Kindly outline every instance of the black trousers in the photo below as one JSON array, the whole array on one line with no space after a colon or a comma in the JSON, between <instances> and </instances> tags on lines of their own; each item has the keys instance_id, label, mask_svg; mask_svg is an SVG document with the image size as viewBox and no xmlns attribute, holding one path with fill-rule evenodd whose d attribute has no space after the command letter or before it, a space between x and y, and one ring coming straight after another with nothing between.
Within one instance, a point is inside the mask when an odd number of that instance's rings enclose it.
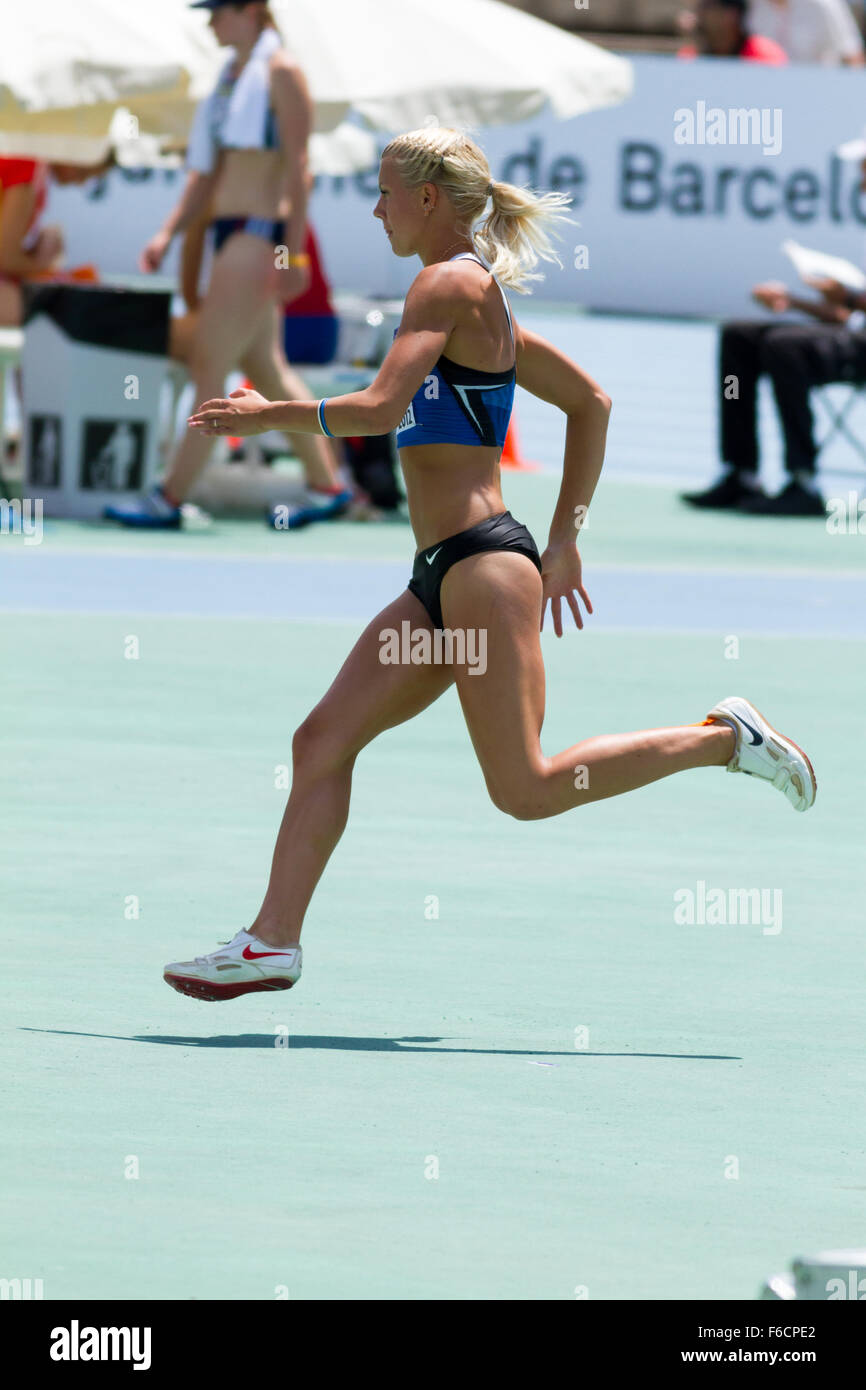
<instances>
[{"instance_id":1,"label":"black trousers","mask_svg":"<svg viewBox=\"0 0 866 1390\"><path fill-rule=\"evenodd\" d=\"M766 373L770 378L784 436L786 469L791 473L798 471L815 473L817 452L809 387L838 382L866 383L866 334L854 334L841 325L732 321L722 325L719 347L720 451L723 462L740 470L757 470L759 463L757 428L757 385L760 376ZM736 399L729 378L736 378Z\"/></svg>"}]
</instances>

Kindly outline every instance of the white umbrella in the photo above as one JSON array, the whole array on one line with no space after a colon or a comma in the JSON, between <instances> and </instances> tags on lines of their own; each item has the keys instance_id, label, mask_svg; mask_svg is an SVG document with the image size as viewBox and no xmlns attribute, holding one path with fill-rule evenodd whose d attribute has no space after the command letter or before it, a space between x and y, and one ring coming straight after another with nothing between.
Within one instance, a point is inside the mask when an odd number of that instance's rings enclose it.
<instances>
[{"instance_id":1,"label":"white umbrella","mask_svg":"<svg viewBox=\"0 0 866 1390\"><path fill-rule=\"evenodd\" d=\"M77 0L73 11L66 0L35 0L10 29L0 48L0 153L73 162L97 162L113 144L121 164L141 167L172 163L160 154L160 138L183 144L188 133L195 102L211 88L225 57L208 27L208 15L190 9L185 0L149 0L143 12L118 7L117 0ZM343 120L333 129L311 136L310 161L313 174L348 175L375 162L376 144L369 132Z\"/></svg>"},{"instance_id":2,"label":"white umbrella","mask_svg":"<svg viewBox=\"0 0 866 1390\"><path fill-rule=\"evenodd\" d=\"M105 154L112 117L119 106L130 109L143 131L156 135L180 135L188 130L195 87L213 70L217 47L200 14L173 0L150 0L140 7L117 0L32 0L4 21L0 58L0 153L90 162Z\"/></svg>"},{"instance_id":3,"label":"white umbrella","mask_svg":"<svg viewBox=\"0 0 866 1390\"><path fill-rule=\"evenodd\" d=\"M839 158L845 161L862 161L866 156L866 128L863 134L837 147L835 153Z\"/></svg>"},{"instance_id":4,"label":"white umbrella","mask_svg":"<svg viewBox=\"0 0 866 1390\"><path fill-rule=\"evenodd\" d=\"M352 108L375 130L400 131L422 126L431 115L443 125L494 125L515 122L533 116L548 103L563 120L625 100L633 89L633 68L628 61L497 0L277 0L271 6L289 48L300 60L316 104L316 129L329 130Z\"/></svg>"},{"instance_id":5,"label":"white umbrella","mask_svg":"<svg viewBox=\"0 0 866 1390\"><path fill-rule=\"evenodd\" d=\"M347 172L375 161L372 143L344 121L351 111L374 130L406 130L431 120L460 126L510 123L531 116L549 103L563 119L624 100L632 91L632 68L629 62L496 0L280 0L273 7L287 45L304 70L313 97L317 137L340 130L338 140L311 142L313 172ZM128 109L144 133L184 139L188 132L194 103L208 90L224 58L207 26L207 12L191 10L185 0L149 0L141 9L113 0L33 0L5 25L0 55L0 153L84 160L98 159L107 149L110 120L119 105Z\"/></svg>"}]
</instances>

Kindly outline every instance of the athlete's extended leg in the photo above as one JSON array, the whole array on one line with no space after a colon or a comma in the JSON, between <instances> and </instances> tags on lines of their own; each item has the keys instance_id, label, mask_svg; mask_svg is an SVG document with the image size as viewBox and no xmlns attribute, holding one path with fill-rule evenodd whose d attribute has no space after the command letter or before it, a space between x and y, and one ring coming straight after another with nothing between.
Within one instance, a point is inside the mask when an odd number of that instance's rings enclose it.
<instances>
[{"instance_id":1,"label":"athlete's extended leg","mask_svg":"<svg viewBox=\"0 0 866 1390\"><path fill-rule=\"evenodd\" d=\"M250 345L269 301L267 274L272 256L262 239L247 233L238 233L229 238L214 259L209 284L194 326L194 337L189 350L189 369L194 383L196 403L224 395L226 378ZM203 468L213 447L213 440L194 430L185 433L166 474L164 485L169 495L178 501L185 499Z\"/></svg>"},{"instance_id":2,"label":"athlete's extended leg","mask_svg":"<svg viewBox=\"0 0 866 1390\"><path fill-rule=\"evenodd\" d=\"M249 930L259 939L279 947L298 942L305 911L329 858L343 832L348 815L353 765L360 750L381 732L411 719L438 698L454 680L454 669L446 665L399 665L381 663L381 635L386 628L400 631L403 620L432 632L432 623L418 599L407 591L380 613L364 631L323 699L297 729L293 741L293 775L291 792L276 843L267 891L260 911Z\"/></svg>"},{"instance_id":3,"label":"athlete's extended leg","mask_svg":"<svg viewBox=\"0 0 866 1390\"><path fill-rule=\"evenodd\" d=\"M591 737L550 758L541 753L540 734L544 714L545 680L539 634L543 581L529 559L504 552L485 552L457 562L445 575L441 595L445 627L452 629L486 629L486 671L475 675L467 665L453 667L464 715L492 799L499 808L521 820L549 817L577 806L630 791L678 771L704 766L725 766L735 753L736 735L729 725L718 723Z\"/></svg>"},{"instance_id":4,"label":"athlete's extended leg","mask_svg":"<svg viewBox=\"0 0 866 1390\"><path fill-rule=\"evenodd\" d=\"M454 679L453 668L446 665L400 665L380 663L381 635L388 628L400 631L402 621L432 633L432 625L420 601L407 591L378 615L360 637L327 694L296 731L293 742L293 785L275 847L267 893L254 923L209 955L166 965L164 980L180 993L211 1001L232 999L246 993L290 989L300 977L302 964L301 927L311 896L344 829L348 814L353 766L359 751L381 732L413 717L442 694Z\"/></svg>"}]
</instances>

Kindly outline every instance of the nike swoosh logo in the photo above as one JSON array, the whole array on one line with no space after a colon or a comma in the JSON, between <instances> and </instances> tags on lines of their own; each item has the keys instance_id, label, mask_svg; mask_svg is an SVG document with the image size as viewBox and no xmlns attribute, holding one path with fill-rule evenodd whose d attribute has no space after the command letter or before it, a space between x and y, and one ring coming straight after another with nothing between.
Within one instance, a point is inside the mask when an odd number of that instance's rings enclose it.
<instances>
[{"instance_id":1,"label":"nike swoosh logo","mask_svg":"<svg viewBox=\"0 0 866 1390\"><path fill-rule=\"evenodd\" d=\"M287 955L293 953L290 951L280 951L258 952L253 952L248 944L244 949L242 953L243 958L247 960L252 960L274 956Z\"/></svg>"},{"instance_id":2,"label":"nike swoosh logo","mask_svg":"<svg viewBox=\"0 0 866 1390\"><path fill-rule=\"evenodd\" d=\"M426 557L426 561L428 565L432 563L436 556L442 548L440 545L437 550L430 555Z\"/></svg>"},{"instance_id":3,"label":"nike swoosh logo","mask_svg":"<svg viewBox=\"0 0 866 1390\"><path fill-rule=\"evenodd\" d=\"M753 736L751 743L754 746L762 744L764 740L761 734L741 716L740 721Z\"/></svg>"}]
</instances>

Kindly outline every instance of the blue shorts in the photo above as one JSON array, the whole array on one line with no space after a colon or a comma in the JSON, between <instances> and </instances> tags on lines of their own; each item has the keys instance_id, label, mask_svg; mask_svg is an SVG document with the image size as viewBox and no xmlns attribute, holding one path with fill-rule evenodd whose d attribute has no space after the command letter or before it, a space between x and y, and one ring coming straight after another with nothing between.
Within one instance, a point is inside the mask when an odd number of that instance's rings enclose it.
<instances>
[{"instance_id":1,"label":"blue shorts","mask_svg":"<svg viewBox=\"0 0 866 1390\"><path fill-rule=\"evenodd\" d=\"M328 315L287 315L284 320L284 349L288 360L302 363L323 364L333 361L336 353L338 340L338 321L336 317Z\"/></svg>"},{"instance_id":2,"label":"blue shorts","mask_svg":"<svg viewBox=\"0 0 866 1390\"><path fill-rule=\"evenodd\" d=\"M218 253L227 240L236 232L246 232L260 237L274 246L285 245L286 225L284 220L273 220L254 217L236 216L238 217L219 217L212 221L214 253Z\"/></svg>"}]
</instances>

